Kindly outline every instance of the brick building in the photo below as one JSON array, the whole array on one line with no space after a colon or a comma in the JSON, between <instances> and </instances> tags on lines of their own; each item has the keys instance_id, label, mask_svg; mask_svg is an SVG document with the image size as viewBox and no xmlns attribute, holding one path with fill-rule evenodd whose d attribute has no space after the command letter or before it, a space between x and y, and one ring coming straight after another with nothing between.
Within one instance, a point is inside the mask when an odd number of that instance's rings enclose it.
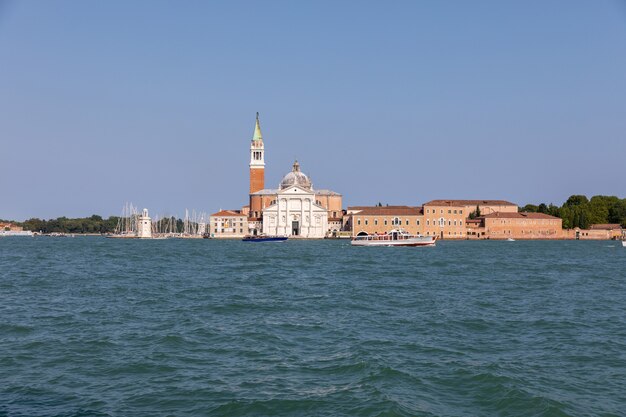
<instances>
[{"instance_id":1,"label":"brick building","mask_svg":"<svg viewBox=\"0 0 626 417\"><path fill-rule=\"evenodd\" d=\"M560 239L564 238L562 227L562 219L542 213L495 212L480 217L469 223L468 232L468 238L485 239Z\"/></svg>"},{"instance_id":2,"label":"brick building","mask_svg":"<svg viewBox=\"0 0 626 417\"><path fill-rule=\"evenodd\" d=\"M594 224L588 229L575 228L564 231L565 238L580 240L603 240L620 239L624 237L624 231L620 224Z\"/></svg>"},{"instance_id":3,"label":"brick building","mask_svg":"<svg viewBox=\"0 0 626 417\"><path fill-rule=\"evenodd\" d=\"M401 228L409 233L414 234L422 234L423 218L423 212L421 207L399 206L357 206L348 208L346 216L346 228L352 231L352 236L367 234L383 234L395 229Z\"/></svg>"},{"instance_id":4,"label":"brick building","mask_svg":"<svg viewBox=\"0 0 626 417\"><path fill-rule=\"evenodd\" d=\"M486 215L498 212L503 213L517 213L518 207L516 204L502 200L433 200L424 204L423 208L424 218L422 234L428 236L437 236L441 239L466 239L468 227L467 221L472 214L478 209L481 215Z\"/></svg>"},{"instance_id":5,"label":"brick building","mask_svg":"<svg viewBox=\"0 0 626 417\"><path fill-rule=\"evenodd\" d=\"M209 232L211 237L218 238L240 238L246 235L248 231L248 225L247 216L242 211L236 210L222 210L211 215L209 222Z\"/></svg>"}]
</instances>

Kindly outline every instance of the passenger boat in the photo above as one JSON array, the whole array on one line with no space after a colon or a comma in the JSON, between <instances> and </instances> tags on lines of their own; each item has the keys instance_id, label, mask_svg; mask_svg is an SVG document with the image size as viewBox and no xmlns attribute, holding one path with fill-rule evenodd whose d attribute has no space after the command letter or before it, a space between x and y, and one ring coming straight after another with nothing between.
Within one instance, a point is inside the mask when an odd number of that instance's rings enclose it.
<instances>
[{"instance_id":1,"label":"passenger boat","mask_svg":"<svg viewBox=\"0 0 626 417\"><path fill-rule=\"evenodd\" d=\"M352 239L351 245L356 246L435 246L436 236L432 236L412 235L403 230L392 230L390 233L381 235L377 234L373 235L357 236Z\"/></svg>"},{"instance_id":2,"label":"passenger boat","mask_svg":"<svg viewBox=\"0 0 626 417\"><path fill-rule=\"evenodd\" d=\"M286 236L277 236L255 235L246 235L242 240L242 241L247 242L280 242L285 241L289 238Z\"/></svg>"}]
</instances>

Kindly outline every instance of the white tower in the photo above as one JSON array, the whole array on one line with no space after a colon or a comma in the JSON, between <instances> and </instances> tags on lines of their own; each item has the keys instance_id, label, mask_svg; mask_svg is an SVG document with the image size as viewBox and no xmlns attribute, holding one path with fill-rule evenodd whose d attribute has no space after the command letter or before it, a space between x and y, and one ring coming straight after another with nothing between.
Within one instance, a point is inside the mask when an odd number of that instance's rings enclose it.
<instances>
[{"instance_id":1,"label":"white tower","mask_svg":"<svg viewBox=\"0 0 626 417\"><path fill-rule=\"evenodd\" d=\"M150 218L148 213L148 209L144 208L141 215L138 217L137 238L152 238L151 218Z\"/></svg>"}]
</instances>

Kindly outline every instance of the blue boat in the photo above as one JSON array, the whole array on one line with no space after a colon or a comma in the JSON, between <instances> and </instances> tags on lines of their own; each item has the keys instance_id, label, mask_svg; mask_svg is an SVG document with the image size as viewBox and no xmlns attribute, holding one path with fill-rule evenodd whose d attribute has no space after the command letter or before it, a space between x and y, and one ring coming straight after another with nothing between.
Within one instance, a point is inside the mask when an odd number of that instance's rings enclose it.
<instances>
[{"instance_id":1,"label":"blue boat","mask_svg":"<svg viewBox=\"0 0 626 417\"><path fill-rule=\"evenodd\" d=\"M242 241L247 242L280 242L285 241L289 238L286 236L276 236L252 235L248 235L243 238Z\"/></svg>"}]
</instances>

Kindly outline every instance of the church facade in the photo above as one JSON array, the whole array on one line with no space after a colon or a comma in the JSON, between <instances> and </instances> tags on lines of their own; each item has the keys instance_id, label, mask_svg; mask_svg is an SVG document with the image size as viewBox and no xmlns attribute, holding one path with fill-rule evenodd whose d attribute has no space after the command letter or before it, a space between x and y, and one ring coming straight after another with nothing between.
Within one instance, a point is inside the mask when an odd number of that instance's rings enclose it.
<instances>
[{"instance_id":1,"label":"church facade","mask_svg":"<svg viewBox=\"0 0 626 417\"><path fill-rule=\"evenodd\" d=\"M328 190L315 190L309 177L301 171L299 163L295 161L290 172L284 176L277 189L265 189L265 150L261 132L259 119L257 114L255 129L250 149L250 183L249 206L243 209L248 215L249 234L263 234L275 236L287 236L307 238L322 238L341 229L343 215L341 194Z\"/></svg>"}]
</instances>

